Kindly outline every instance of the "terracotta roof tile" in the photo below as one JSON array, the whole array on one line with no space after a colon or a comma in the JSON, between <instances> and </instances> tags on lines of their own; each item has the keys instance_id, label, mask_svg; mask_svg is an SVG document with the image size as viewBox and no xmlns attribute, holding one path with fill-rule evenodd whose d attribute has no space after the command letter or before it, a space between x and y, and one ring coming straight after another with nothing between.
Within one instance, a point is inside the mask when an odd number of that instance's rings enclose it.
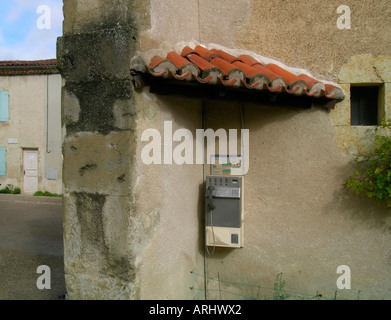
<instances>
[{"instance_id":1,"label":"terracotta roof tile","mask_svg":"<svg viewBox=\"0 0 391 320\"><path fill-rule=\"evenodd\" d=\"M211 51L217 54L218 54L218 56L230 63L232 63L236 61L239 61L238 57L236 57L224 51L216 49L212 49Z\"/></svg>"},{"instance_id":2,"label":"terracotta roof tile","mask_svg":"<svg viewBox=\"0 0 391 320\"><path fill-rule=\"evenodd\" d=\"M251 66L258 65L264 65L258 61L254 58L248 55L240 55L238 58L240 61Z\"/></svg>"},{"instance_id":3,"label":"terracotta roof tile","mask_svg":"<svg viewBox=\"0 0 391 320\"><path fill-rule=\"evenodd\" d=\"M48 59L44 60L12 60L0 61L0 66L41 66L56 65L57 62L56 59Z\"/></svg>"},{"instance_id":4,"label":"terracotta roof tile","mask_svg":"<svg viewBox=\"0 0 391 320\"><path fill-rule=\"evenodd\" d=\"M232 72L236 70L242 71L241 70L232 64L220 58L215 58L210 61L211 63L212 64L217 67L223 72L224 76L227 76Z\"/></svg>"},{"instance_id":5,"label":"terracotta roof tile","mask_svg":"<svg viewBox=\"0 0 391 320\"><path fill-rule=\"evenodd\" d=\"M258 90L268 90L272 92L283 92L294 95L337 100L344 99L343 91L335 85L318 80L306 74L293 73L285 68L274 63L263 64L254 57L248 54L244 54L236 56L218 48L209 49L197 44L194 48L185 45L179 54L173 51L168 53L166 57L156 56L149 61L145 61L148 72L155 77L174 78L178 80L185 80L214 85L219 84L226 86L241 87Z\"/></svg>"},{"instance_id":6,"label":"terracotta roof tile","mask_svg":"<svg viewBox=\"0 0 391 320\"><path fill-rule=\"evenodd\" d=\"M169 52L167 56L167 59L173 62L175 62L174 63L178 69L179 69L185 66L186 65L190 64L190 61L189 61L178 54L176 52L172 51L173 52Z\"/></svg>"},{"instance_id":7,"label":"terracotta roof tile","mask_svg":"<svg viewBox=\"0 0 391 320\"><path fill-rule=\"evenodd\" d=\"M45 60L34 60L32 61L16 60L0 61L0 76L8 76L29 75L55 74L60 73L56 66L57 62L56 59L47 59Z\"/></svg>"},{"instance_id":8,"label":"terracotta roof tile","mask_svg":"<svg viewBox=\"0 0 391 320\"><path fill-rule=\"evenodd\" d=\"M212 64L198 55L194 53L192 53L185 56L191 62L197 66L202 70L208 70L206 69L216 68Z\"/></svg>"},{"instance_id":9,"label":"terracotta roof tile","mask_svg":"<svg viewBox=\"0 0 391 320\"><path fill-rule=\"evenodd\" d=\"M194 52L195 53L206 60L209 61L213 59L218 57L219 55L216 53L203 47L199 45L195 47Z\"/></svg>"},{"instance_id":10,"label":"terracotta roof tile","mask_svg":"<svg viewBox=\"0 0 391 320\"><path fill-rule=\"evenodd\" d=\"M170 59L165 59L161 57L155 56L151 61L148 67L149 68L152 70L155 70L156 67L158 67L158 65Z\"/></svg>"}]
</instances>

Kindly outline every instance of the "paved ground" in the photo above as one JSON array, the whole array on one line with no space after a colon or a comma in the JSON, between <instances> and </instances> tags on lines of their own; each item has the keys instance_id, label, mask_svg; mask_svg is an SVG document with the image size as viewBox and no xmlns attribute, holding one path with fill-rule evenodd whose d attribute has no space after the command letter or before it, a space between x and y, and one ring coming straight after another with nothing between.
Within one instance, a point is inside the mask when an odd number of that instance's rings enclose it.
<instances>
[{"instance_id":1,"label":"paved ground","mask_svg":"<svg viewBox=\"0 0 391 320\"><path fill-rule=\"evenodd\" d=\"M14 195L0 194L0 300L53 300L64 299L65 293L63 258L62 215L62 198L37 197L22 195ZM37 285L37 279L42 275L37 273L37 268L43 264L50 268L51 289L38 290Z\"/></svg>"}]
</instances>

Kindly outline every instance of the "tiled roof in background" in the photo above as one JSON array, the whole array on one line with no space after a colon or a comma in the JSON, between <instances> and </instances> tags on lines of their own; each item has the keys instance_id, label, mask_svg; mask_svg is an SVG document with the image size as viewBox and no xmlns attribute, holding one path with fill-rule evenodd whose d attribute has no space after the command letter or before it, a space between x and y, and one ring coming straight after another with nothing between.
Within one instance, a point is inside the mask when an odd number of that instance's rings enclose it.
<instances>
[{"instance_id":1,"label":"tiled roof in background","mask_svg":"<svg viewBox=\"0 0 391 320\"><path fill-rule=\"evenodd\" d=\"M58 60L54 59L48 59L44 60L25 61L21 60L0 61L0 76L9 76L30 75L58 74L59 72L56 65Z\"/></svg>"},{"instance_id":2,"label":"tiled roof in background","mask_svg":"<svg viewBox=\"0 0 391 320\"><path fill-rule=\"evenodd\" d=\"M200 44L194 47L184 46L180 54L174 51L169 52L165 57L156 55L149 61L145 61L146 71L153 76L184 81L195 81L202 84L218 85L218 84L230 87L243 87L252 90L267 90L271 92L291 94L297 96L305 96L317 98L324 98L332 100L340 100L344 99L344 94L342 90L335 85L318 80L305 73L295 74L280 65L273 63L264 64L249 54L233 55L220 48L214 49L208 49Z\"/></svg>"}]
</instances>

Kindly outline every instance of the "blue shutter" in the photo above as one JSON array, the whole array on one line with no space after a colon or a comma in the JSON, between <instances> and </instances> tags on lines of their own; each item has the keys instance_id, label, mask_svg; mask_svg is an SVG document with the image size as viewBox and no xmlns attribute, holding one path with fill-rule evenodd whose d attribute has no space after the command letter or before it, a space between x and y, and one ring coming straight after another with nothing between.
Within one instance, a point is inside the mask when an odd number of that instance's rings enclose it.
<instances>
[{"instance_id":1,"label":"blue shutter","mask_svg":"<svg viewBox=\"0 0 391 320\"><path fill-rule=\"evenodd\" d=\"M0 91L0 122L5 122L9 121L9 92L7 91Z\"/></svg>"},{"instance_id":2,"label":"blue shutter","mask_svg":"<svg viewBox=\"0 0 391 320\"><path fill-rule=\"evenodd\" d=\"M6 148L4 147L0 147L0 176L6 176Z\"/></svg>"}]
</instances>

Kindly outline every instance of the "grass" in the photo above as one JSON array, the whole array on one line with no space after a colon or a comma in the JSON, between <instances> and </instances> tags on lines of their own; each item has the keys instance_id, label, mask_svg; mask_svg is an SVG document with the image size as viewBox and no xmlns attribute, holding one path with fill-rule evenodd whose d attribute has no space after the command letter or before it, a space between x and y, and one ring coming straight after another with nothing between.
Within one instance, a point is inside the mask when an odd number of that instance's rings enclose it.
<instances>
[{"instance_id":1,"label":"grass","mask_svg":"<svg viewBox=\"0 0 391 320\"><path fill-rule=\"evenodd\" d=\"M8 187L7 187L3 189L0 189L0 194L19 194L21 193L21 189L17 187L12 189L11 189Z\"/></svg>"},{"instance_id":2,"label":"grass","mask_svg":"<svg viewBox=\"0 0 391 320\"><path fill-rule=\"evenodd\" d=\"M19 187L13 188L8 186L0 190L0 194L21 194L21 190ZM52 192L44 191L38 191L33 194L35 196L58 197L62 197L62 194L50 193Z\"/></svg>"},{"instance_id":3,"label":"grass","mask_svg":"<svg viewBox=\"0 0 391 320\"><path fill-rule=\"evenodd\" d=\"M38 191L34 193L33 196L37 196L54 197L62 197L62 195L60 194L53 193L46 191Z\"/></svg>"}]
</instances>

